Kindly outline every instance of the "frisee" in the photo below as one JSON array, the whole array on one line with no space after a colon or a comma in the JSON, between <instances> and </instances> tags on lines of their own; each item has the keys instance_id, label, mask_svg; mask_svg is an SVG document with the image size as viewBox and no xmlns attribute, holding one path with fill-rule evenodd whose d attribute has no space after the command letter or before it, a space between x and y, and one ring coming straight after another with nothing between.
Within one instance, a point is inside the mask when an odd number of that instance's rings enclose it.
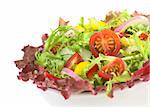
<instances>
[{"instance_id":1,"label":"frisee","mask_svg":"<svg viewBox=\"0 0 150 107\"><path fill-rule=\"evenodd\" d=\"M106 87L107 85L106 90L106 95L110 95L111 91L112 93L113 84L118 83L126 82L132 79L131 78L131 77L128 71L124 71L122 75L114 76L112 80L107 81L105 84Z\"/></svg>"},{"instance_id":2,"label":"frisee","mask_svg":"<svg viewBox=\"0 0 150 107\"><path fill-rule=\"evenodd\" d=\"M35 63L46 68L48 71L49 72L55 76L60 78L62 75L61 73L60 75L60 73L64 66L65 62L62 58L62 56L60 55L53 55L52 53L48 52L41 52L43 53L37 52L35 55L36 60Z\"/></svg>"}]
</instances>

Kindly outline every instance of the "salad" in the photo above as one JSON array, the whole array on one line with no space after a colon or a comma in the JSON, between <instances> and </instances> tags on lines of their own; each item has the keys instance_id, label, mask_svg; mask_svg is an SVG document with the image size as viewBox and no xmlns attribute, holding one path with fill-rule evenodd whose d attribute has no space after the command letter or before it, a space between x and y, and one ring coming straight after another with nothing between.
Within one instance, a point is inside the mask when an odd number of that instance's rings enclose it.
<instances>
[{"instance_id":1,"label":"salad","mask_svg":"<svg viewBox=\"0 0 150 107\"><path fill-rule=\"evenodd\" d=\"M141 14L136 11L132 14L129 14L127 10L119 12L110 11L106 16L104 20L99 20L95 18L89 18L87 23L84 18L85 17L81 17L79 23L75 26L69 25L69 21L64 21L61 17L59 20L59 26L48 34L43 34L41 40L42 38L42 44L37 47L28 45L23 48L24 55L22 59L15 61L16 66L19 70L18 79L25 81L32 80L35 85L39 88L45 91L50 88L54 89L58 91L67 99L74 93L91 92L94 96L99 92L105 91L107 96L113 97L113 91L116 89L123 89L127 87L131 88L137 82L142 82L150 80L150 15Z\"/></svg>"}]
</instances>

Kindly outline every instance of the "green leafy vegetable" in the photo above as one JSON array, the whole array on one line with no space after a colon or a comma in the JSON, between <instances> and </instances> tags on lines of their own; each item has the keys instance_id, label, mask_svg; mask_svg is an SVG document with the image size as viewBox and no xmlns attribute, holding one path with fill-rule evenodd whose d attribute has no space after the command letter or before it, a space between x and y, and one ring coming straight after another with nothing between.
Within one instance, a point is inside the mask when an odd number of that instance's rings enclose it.
<instances>
[{"instance_id":1,"label":"green leafy vegetable","mask_svg":"<svg viewBox=\"0 0 150 107\"><path fill-rule=\"evenodd\" d=\"M139 37L139 36L141 33L141 31L134 31L134 32L132 31L133 34L129 36L131 37L128 38L128 41L130 45L125 49L121 49L120 53L122 54L123 58L125 61L127 65L127 68L132 72L133 72L141 68L145 61L147 61L150 57L150 38L149 38L146 40L141 40Z\"/></svg>"},{"instance_id":2,"label":"green leafy vegetable","mask_svg":"<svg viewBox=\"0 0 150 107\"><path fill-rule=\"evenodd\" d=\"M81 73L80 77L81 76L83 78L87 78L86 75L89 70L96 64L99 66L99 69L103 68L101 67L106 65L110 62L112 61L117 57L111 56L105 56L102 54L100 54L99 57L95 58L96 57L93 57L89 59L90 63L91 64L89 64L85 67Z\"/></svg>"},{"instance_id":3,"label":"green leafy vegetable","mask_svg":"<svg viewBox=\"0 0 150 107\"><path fill-rule=\"evenodd\" d=\"M148 39L144 41L140 40L139 35L142 33L137 33L134 35L134 39L139 52L143 55L144 59L144 60L148 60L150 56L150 41L148 37Z\"/></svg>"},{"instance_id":4,"label":"green leafy vegetable","mask_svg":"<svg viewBox=\"0 0 150 107\"><path fill-rule=\"evenodd\" d=\"M124 73L123 74L118 76L114 76L112 80L107 81L105 84L107 86L106 91L107 96L108 95L112 92L112 88L114 83L119 83L126 82L132 79L131 78L131 77L129 73L127 72L129 71L124 71Z\"/></svg>"},{"instance_id":5,"label":"green leafy vegetable","mask_svg":"<svg viewBox=\"0 0 150 107\"><path fill-rule=\"evenodd\" d=\"M44 53L37 52L35 56L36 58L36 62L35 63L44 67L48 69L48 73L49 72L55 76L60 77L61 77L61 74L60 73L64 66L65 62L66 61L62 60L62 56L58 55L53 55L52 53L48 52L42 52Z\"/></svg>"},{"instance_id":6,"label":"green leafy vegetable","mask_svg":"<svg viewBox=\"0 0 150 107\"><path fill-rule=\"evenodd\" d=\"M81 17L80 20L79 26L84 27L84 17Z\"/></svg>"},{"instance_id":7,"label":"green leafy vegetable","mask_svg":"<svg viewBox=\"0 0 150 107\"><path fill-rule=\"evenodd\" d=\"M68 31L72 29L71 28L70 26L59 26L58 28L53 31L52 32L51 34L46 41L44 46L44 50L47 51L48 51L52 48L57 44L63 41L64 40L68 41L66 40L66 36L63 35Z\"/></svg>"},{"instance_id":8,"label":"green leafy vegetable","mask_svg":"<svg viewBox=\"0 0 150 107\"><path fill-rule=\"evenodd\" d=\"M142 32L146 33L150 32L150 26L142 24L137 24L133 25L127 28L125 32L130 34L134 34L138 32Z\"/></svg>"},{"instance_id":9,"label":"green leafy vegetable","mask_svg":"<svg viewBox=\"0 0 150 107\"><path fill-rule=\"evenodd\" d=\"M131 17L127 11L128 10L125 10L123 11L118 14L117 14L114 12L112 12L112 18L113 19L109 20L108 24L112 27L115 28L119 26L124 22L128 20L130 17L131 19Z\"/></svg>"},{"instance_id":10,"label":"green leafy vegetable","mask_svg":"<svg viewBox=\"0 0 150 107\"><path fill-rule=\"evenodd\" d=\"M104 79L99 77L98 74L95 74L92 79L91 81L90 79L90 83L94 85L94 87L101 86L103 86L105 82L105 80Z\"/></svg>"}]
</instances>

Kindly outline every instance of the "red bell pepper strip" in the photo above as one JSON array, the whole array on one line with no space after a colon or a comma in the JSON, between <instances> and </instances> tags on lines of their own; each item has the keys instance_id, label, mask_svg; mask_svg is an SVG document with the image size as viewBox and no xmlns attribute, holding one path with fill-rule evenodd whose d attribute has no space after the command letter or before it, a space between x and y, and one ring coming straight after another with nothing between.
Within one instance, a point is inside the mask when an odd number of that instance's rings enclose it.
<instances>
[{"instance_id":1,"label":"red bell pepper strip","mask_svg":"<svg viewBox=\"0 0 150 107\"><path fill-rule=\"evenodd\" d=\"M52 80L60 80L60 78L54 76L46 71L44 73L45 76Z\"/></svg>"}]
</instances>

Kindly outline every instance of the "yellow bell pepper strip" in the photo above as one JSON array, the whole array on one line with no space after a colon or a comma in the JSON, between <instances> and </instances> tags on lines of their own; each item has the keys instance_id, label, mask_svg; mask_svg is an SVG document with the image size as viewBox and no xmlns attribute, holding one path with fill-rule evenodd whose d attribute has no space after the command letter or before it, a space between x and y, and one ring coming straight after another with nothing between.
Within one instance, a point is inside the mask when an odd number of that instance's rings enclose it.
<instances>
[{"instance_id":1,"label":"yellow bell pepper strip","mask_svg":"<svg viewBox=\"0 0 150 107\"><path fill-rule=\"evenodd\" d=\"M120 40L122 46L127 47L130 45L128 38L124 37L123 36Z\"/></svg>"},{"instance_id":2,"label":"yellow bell pepper strip","mask_svg":"<svg viewBox=\"0 0 150 107\"><path fill-rule=\"evenodd\" d=\"M89 63L88 61L84 62L81 62L76 66L74 71L76 74L80 74L81 72Z\"/></svg>"},{"instance_id":3,"label":"yellow bell pepper strip","mask_svg":"<svg viewBox=\"0 0 150 107\"><path fill-rule=\"evenodd\" d=\"M79 26L75 26L75 29L80 32L84 32L85 30L83 27L78 25Z\"/></svg>"}]
</instances>

